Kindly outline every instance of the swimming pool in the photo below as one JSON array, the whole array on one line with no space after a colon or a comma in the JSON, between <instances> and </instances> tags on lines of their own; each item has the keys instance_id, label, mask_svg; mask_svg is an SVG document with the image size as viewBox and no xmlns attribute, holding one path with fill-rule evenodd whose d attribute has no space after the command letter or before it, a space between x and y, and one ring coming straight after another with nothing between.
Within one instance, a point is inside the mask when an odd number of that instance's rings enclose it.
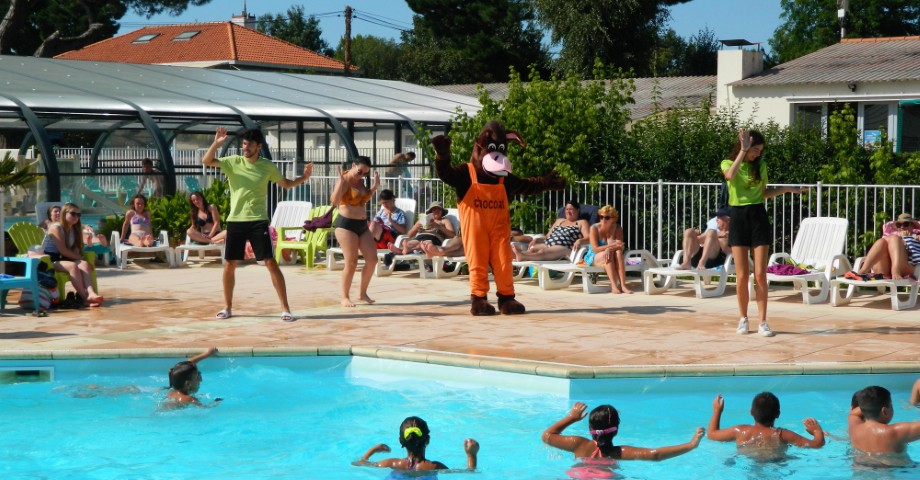
<instances>
[{"instance_id":1,"label":"swimming pool","mask_svg":"<svg viewBox=\"0 0 920 480\"><path fill-rule=\"evenodd\" d=\"M176 359L73 361L0 361L0 366L21 370L48 370L49 381L0 384L0 453L0 477L7 479L42 478L239 478L384 479L390 471L349 465L369 447L382 442L393 448L392 456L403 456L395 437L401 419L414 414L426 419L433 433L427 456L457 468L464 464L463 439L471 436L480 442L479 472L453 475L449 478L506 479L561 479L573 461L570 456L542 445L540 435L545 428L563 416L576 399L592 407L609 402L619 409L622 421L617 444L657 446L688 442L696 426L707 426L713 397L720 392L727 398L722 426L751 422L748 412L752 395L767 389L779 396L783 412L776 425L804 433L800 420L813 415L832 436L845 437L849 399L854 390L876 383L891 389L895 400L895 421L920 420L920 411L906 406L906 397L915 375L878 375L569 380L358 357L263 358L221 357L202 361L203 382L199 397L206 403L218 396L225 400L215 409L158 410L168 369ZM917 478L917 467L854 473L845 441L832 439L820 450L791 449L785 462L761 465L736 455L734 445L704 441L697 450L664 462L624 462L618 472L627 478L732 478ZM569 428L565 433L586 435L585 420ZM918 444L908 450L914 459L920 457ZM117 391L126 385L138 388L128 392Z\"/></svg>"}]
</instances>

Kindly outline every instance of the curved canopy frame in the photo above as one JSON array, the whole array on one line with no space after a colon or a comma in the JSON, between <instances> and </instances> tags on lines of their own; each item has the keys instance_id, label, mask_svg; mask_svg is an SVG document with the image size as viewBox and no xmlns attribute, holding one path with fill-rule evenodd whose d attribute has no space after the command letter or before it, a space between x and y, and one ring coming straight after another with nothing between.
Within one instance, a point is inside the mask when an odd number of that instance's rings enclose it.
<instances>
[{"instance_id":1,"label":"curved canopy frame","mask_svg":"<svg viewBox=\"0 0 920 480\"><path fill-rule=\"evenodd\" d=\"M176 190L175 171L170 147L178 134L206 134L227 120L244 128L257 128L266 122L321 122L338 136L351 160L358 156L358 149L351 133L353 123L392 124L397 132L404 126L417 134L421 125L447 128L458 112L473 113L480 108L476 99L407 83L346 77L250 71L214 70L201 68L61 60L0 55L0 73L6 81L0 99L0 130L24 131L29 142L34 141L40 151L48 182L48 200L59 200L61 195L60 172L52 146L53 137L63 132L96 132L88 174L96 174L99 153L116 131L145 130L150 136L151 146L159 152L164 175L164 192L170 193ZM303 133L296 136L298 152L303 152ZM262 155L271 158L267 144Z\"/></svg>"}]
</instances>

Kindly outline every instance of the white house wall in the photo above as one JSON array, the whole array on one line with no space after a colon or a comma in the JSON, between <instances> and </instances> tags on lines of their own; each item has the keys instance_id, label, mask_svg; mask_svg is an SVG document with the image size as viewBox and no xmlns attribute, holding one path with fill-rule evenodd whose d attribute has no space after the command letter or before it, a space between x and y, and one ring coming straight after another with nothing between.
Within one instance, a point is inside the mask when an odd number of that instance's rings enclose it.
<instances>
[{"instance_id":1,"label":"white house wall","mask_svg":"<svg viewBox=\"0 0 920 480\"><path fill-rule=\"evenodd\" d=\"M787 126L792 122L793 104L816 104L845 102L862 103L882 103L891 101L920 99L920 80L911 82L894 82L864 83L854 84L857 90L853 93L847 85L832 84L758 86L729 86L730 92L728 106L737 109L741 120L752 119L759 124L772 120L782 126Z\"/></svg>"}]
</instances>

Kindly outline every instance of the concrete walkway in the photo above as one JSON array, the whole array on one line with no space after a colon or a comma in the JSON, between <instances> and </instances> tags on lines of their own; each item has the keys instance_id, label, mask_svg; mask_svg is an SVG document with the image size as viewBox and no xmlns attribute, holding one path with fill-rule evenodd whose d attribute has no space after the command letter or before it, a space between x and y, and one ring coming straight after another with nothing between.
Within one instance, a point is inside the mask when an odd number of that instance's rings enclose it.
<instances>
[{"instance_id":1,"label":"concrete walkway","mask_svg":"<svg viewBox=\"0 0 920 480\"><path fill-rule=\"evenodd\" d=\"M214 345L226 351L284 352L288 351L374 355L440 363L469 364L505 370L541 371L564 376L598 376L643 372L647 374L722 374L784 370L793 373L829 371L920 371L920 311L891 311L888 296L859 296L850 306L804 305L799 294L788 288L773 288L770 293L769 319L776 336L736 335L737 308L732 285L726 297L696 300L688 284L661 296L584 294L578 286L564 291L542 291L533 280L517 283L517 294L529 313L519 316L472 317L469 313L467 278L420 280L417 272L399 272L390 277L372 279L370 294L378 303L347 309L339 306L340 273L316 269L307 272L302 265L282 266L296 322L282 323L276 295L265 267L250 263L238 267L234 317L223 321L213 317L222 308L221 265L217 260L173 270L141 259L124 270L103 267L98 273L100 288L107 300L104 308L54 311L46 318L36 318L15 307L0 314L0 357L63 356L74 351L135 353L145 349L177 348L194 350ZM642 287L636 277L630 286L637 291Z\"/></svg>"}]
</instances>

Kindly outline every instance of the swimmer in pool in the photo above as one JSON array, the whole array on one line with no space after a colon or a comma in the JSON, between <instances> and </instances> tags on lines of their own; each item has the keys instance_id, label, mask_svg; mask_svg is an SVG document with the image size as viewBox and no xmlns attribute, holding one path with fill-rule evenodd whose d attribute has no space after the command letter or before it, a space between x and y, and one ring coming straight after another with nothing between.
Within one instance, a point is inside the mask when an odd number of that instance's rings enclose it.
<instances>
[{"instance_id":1,"label":"swimmer in pool","mask_svg":"<svg viewBox=\"0 0 920 480\"><path fill-rule=\"evenodd\" d=\"M911 405L920 407L920 378L914 384L911 389L910 400Z\"/></svg>"},{"instance_id":2,"label":"swimmer in pool","mask_svg":"<svg viewBox=\"0 0 920 480\"><path fill-rule=\"evenodd\" d=\"M199 389L202 380L202 376L197 366L198 362L217 353L217 348L211 347L198 355L186 361L180 362L170 369L169 374L170 390L167 396L167 401L174 406L183 406L192 405L203 406L200 402L194 395ZM215 404L222 399L215 399Z\"/></svg>"},{"instance_id":3,"label":"swimmer in pool","mask_svg":"<svg viewBox=\"0 0 920 480\"><path fill-rule=\"evenodd\" d=\"M368 450L361 459L352 463L356 466L370 466L391 468L395 470L416 471L447 470L447 466L440 462L426 459L425 452L430 440L429 429L426 422L421 418L413 416L405 419L402 423L399 430L399 444L407 450L407 458L391 458L375 462L369 460L371 456L379 452L391 452L390 448L385 444L378 444ZM473 439L465 439L464 444L464 449L467 455L467 471L476 470L479 444Z\"/></svg>"},{"instance_id":4,"label":"swimmer in pool","mask_svg":"<svg viewBox=\"0 0 920 480\"><path fill-rule=\"evenodd\" d=\"M824 433L818 422L813 418L807 418L803 420L806 431L814 437L810 440L787 429L774 427L774 423L780 414L780 404L778 398L770 392L762 392L754 397L750 412L755 421L755 425L738 425L726 428L720 428L720 418L724 408L724 399L720 394L716 396L713 405L713 412L707 434L708 439L716 441L735 441L740 451L760 461L770 461L785 458L785 451L789 444L806 448L821 448L825 443Z\"/></svg>"},{"instance_id":5,"label":"swimmer in pool","mask_svg":"<svg viewBox=\"0 0 920 480\"><path fill-rule=\"evenodd\" d=\"M684 454L698 447L704 433L704 428L697 428L689 442L678 445L653 448L634 447L625 445L617 446L613 444L613 438L617 435L620 422L617 410L609 405L601 405L591 411L588 425L591 439L576 435L562 435L563 431L569 426L582 420L586 415L586 404L577 401L567 415L546 429L542 435L543 442L553 447L573 453L577 459L592 460L591 464L601 470L604 466L594 463L605 463L607 469L616 464L610 460L641 460L660 461ZM581 468L581 464L575 468Z\"/></svg>"},{"instance_id":6,"label":"swimmer in pool","mask_svg":"<svg viewBox=\"0 0 920 480\"><path fill-rule=\"evenodd\" d=\"M848 419L848 430L852 448L855 452L854 459L857 464L869 466L897 466L910 465L912 462L906 452L907 444L920 439L920 422L902 422L890 424L894 414L890 391L880 386L871 386L859 391L853 396L855 405L851 410Z\"/></svg>"}]
</instances>

